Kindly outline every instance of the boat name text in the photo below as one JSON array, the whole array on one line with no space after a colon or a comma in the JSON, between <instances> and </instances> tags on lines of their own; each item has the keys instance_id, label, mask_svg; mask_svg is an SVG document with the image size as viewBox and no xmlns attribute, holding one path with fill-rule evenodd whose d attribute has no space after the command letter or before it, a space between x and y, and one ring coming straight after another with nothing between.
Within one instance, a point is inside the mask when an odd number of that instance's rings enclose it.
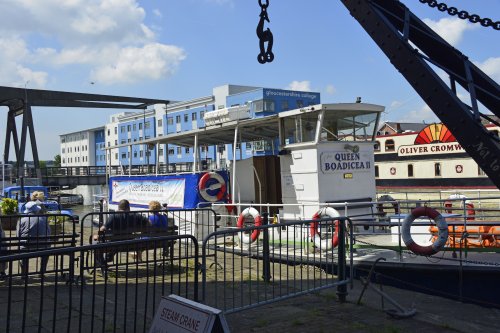
<instances>
[{"instance_id":1,"label":"boat name text","mask_svg":"<svg viewBox=\"0 0 500 333\"><path fill-rule=\"evenodd\" d=\"M448 153L453 152L464 152L464 150L460 144L456 143L442 143L438 144L417 145L411 146L400 146L398 150L398 156L408 156L426 154Z\"/></svg>"},{"instance_id":2,"label":"boat name text","mask_svg":"<svg viewBox=\"0 0 500 333\"><path fill-rule=\"evenodd\" d=\"M321 156L321 169L323 173L328 173L340 171L345 171L349 172L358 171L366 171L370 170L372 165L372 161L361 153L330 152L328 153L323 153Z\"/></svg>"}]
</instances>

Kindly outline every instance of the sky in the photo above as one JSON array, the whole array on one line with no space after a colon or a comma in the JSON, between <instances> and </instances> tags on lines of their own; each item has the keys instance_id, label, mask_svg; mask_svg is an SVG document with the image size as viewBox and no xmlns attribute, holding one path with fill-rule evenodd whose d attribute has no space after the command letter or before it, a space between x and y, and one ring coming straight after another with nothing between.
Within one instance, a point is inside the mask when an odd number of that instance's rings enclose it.
<instances>
[{"instance_id":1,"label":"sky","mask_svg":"<svg viewBox=\"0 0 500 333\"><path fill-rule=\"evenodd\" d=\"M269 0L268 14L271 22L266 25L274 35L274 61L263 65L256 62L259 49L256 33L260 10L258 0L0 0L0 86L6 86L176 100L187 100L210 95L214 86L233 84L320 92L323 103L354 102L359 95L363 102L385 105L382 121L421 122L431 123L438 120L414 90L390 63L387 58L339 0ZM494 80L500 83L500 31L474 24L452 17L416 0L401 0L406 6ZM32 108L40 160L52 160L59 152L59 135L104 125L112 114L121 110L57 108ZM447 4L496 21L500 20L500 0L443 0ZM7 109L0 106L0 150L4 147L6 127ZM27 160L31 160L31 149L27 149ZM14 159L11 148L10 160Z\"/></svg>"}]
</instances>

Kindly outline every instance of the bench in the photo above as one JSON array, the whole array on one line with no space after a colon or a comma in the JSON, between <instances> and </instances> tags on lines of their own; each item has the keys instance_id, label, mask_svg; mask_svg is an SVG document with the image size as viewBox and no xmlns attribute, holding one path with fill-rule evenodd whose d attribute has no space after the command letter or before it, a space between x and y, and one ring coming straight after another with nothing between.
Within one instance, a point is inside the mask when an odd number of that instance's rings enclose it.
<instances>
[{"instance_id":1,"label":"bench","mask_svg":"<svg viewBox=\"0 0 500 333\"><path fill-rule=\"evenodd\" d=\"M72 228L66 228L69 230L60 229L56 231L56 233L48 236L28 237L17 237L14 232L4 232L4 236L0 240L0 256L6 256L25 253L35 253L39 251L66 248L72 248L76 246L80 235L75 232L75 227ZM67 267L68 274L67 278L71 282L74 277L74 267L75 257L73 253L69 255L69 263ZM44 272L43 267L37 266L37 271L29 271L29 265L28 267L28 274L41 273L45 273L50 272L50 270ZM60 256L60 267L55 269L59 272L64 266L64 256ZM12 276L20 276L23 274L19 273L13 273ZM66 274L62 272L62 276L66 278Z\"/></svg>"},{"instance_id":2,"label":"bench","mask_svg":"<svg viewBox=\"0 0 500 333\"><path fill-rule=\"evenodd\" d=\"M144 239L144 242L139 243L115 246L109 248L96 250L94 252L94 265L89 265L89 256L86 257L87 268L100 268L103 273L107 270L108 263L118 260L116 254L124 252L137 252L162 248L162 256L168 257L172 264L174 257L173 247L176 242L172 240L161 242L163 244L157 244L157 242L147 242L146 240L150 238L169 236L174 236L178 235L178 228L170 218L167 228L154 227L149 225L145 226L140 226L130 227L117 233L113 233L105 231L98 231L97 241L94 240L94 236L91 235L89 241L92 244L96 244L111 243L121 241ZM128 265L131 263L127 261Z\"/></svg>"}]
</instances>

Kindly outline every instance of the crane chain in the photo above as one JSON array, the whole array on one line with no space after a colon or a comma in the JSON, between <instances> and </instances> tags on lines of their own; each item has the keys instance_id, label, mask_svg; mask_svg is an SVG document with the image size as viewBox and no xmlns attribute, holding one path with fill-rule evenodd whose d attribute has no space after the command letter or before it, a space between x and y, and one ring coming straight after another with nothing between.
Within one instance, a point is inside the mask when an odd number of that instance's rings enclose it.
<instances>
[{"instance_id":1,"label":"crane chain","mask_svg":"<svg viewBox=\"0 0 500 333\"><path fill-rule=\"evenodd\" d=\"M440 3L436 0L418 0L424 4L428 4L432 8L436 8L440 11L443 12L447 11L450 16L454 16L456 15L463 20L467 20L472 23L480 23L484 27L491 27L496 30L500 30L500 21L495 22L489 18L482 18L476 14L470 14L464 10L459 10L455 7L450 7L445 3Z\"/></svg>"},{"instance_id":2,"label":"crane chain","mask_svg":"<svg viewBox=\"0 0 500 333\"><path fill-rule=\"evenodd\" d=\"M258 25L256 31L259 41L260 52L257 58L259 63L264 64L267 62L272 62L274 59L274 55L272 51L273 41L273 35L270 29L268 28L264 31L264 25L265 21L270 22L267 12L267 8L269 5L269 0L261 1L263 0L258 0L259 5L261 9L260 17Z\"/></svg>"}]
</instances>

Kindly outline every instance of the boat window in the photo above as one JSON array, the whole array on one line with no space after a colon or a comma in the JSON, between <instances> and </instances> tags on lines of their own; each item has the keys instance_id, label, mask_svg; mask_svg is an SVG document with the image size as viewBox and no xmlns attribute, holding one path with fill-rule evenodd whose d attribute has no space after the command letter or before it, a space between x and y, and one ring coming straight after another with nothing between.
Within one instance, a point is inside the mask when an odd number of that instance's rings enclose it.
<instances>
[{"instance_id":1,"label":"boat window","mask_svg":"<svg viewBox=\"0 0 500 333\"><path fill-rule=\"evenodd\" d=\"M385 145L385 151L394 151L395 149L395 147L394 140L390 139L392 140L386 140Z\"/></svg>"},{"instance_id":2,"label":"boat window","mask_svg":"<svg viewBox=\"0 0 500 333\"><path fill-rule=\"evenodd\" d=\"M316 126L319 112L316 111L283 118L282 125L283 134L282 139L282 144L286 145L295 143L312 142L315 140Z\"/></svg>"},{"instance_id":3,"label":"boat window","mask_svg":"<svg viewBox=\"0 0 500 333\"><path fill-rule=\"evenodd\" d=\"M408 177L414 177L413 166L412 164L408 164L407 169L408 173Z\"/></svg>"},{"instance_id":4,"label":"boat window","mask_svg":"<svg viewBox=\"0 0 500 333\"><path fill-rule=\"evenodd\" d=\"M486 175L484 171L483 171L479 165L478 166L478 175L480 176L484 176Z\"/></svg>"},{"instance_id":5,"label":"boat window","mask_svg":"<svg viewBox=\"0 0 500 333\"><path fill-rule=\"evenodd\" d=\"M376 164L375 169L375 177L378 178L379 176L379 168Z\"/></svg>"},{"instance_id":6,"label":"boat window","mask_svg":"<svg viewBox=\"0 0 500 333\"><path fill-rule=\"evenodd\" d=\"M374 145L374 150L375 152L379 152L380 150L380 142L378 141L376 141Z\"/></svg>"},{"instance_id":7,"label":"boat window","mask_svg":"<svg viewBox=\"0 0 500 333\"><path fill-rule=\"evenodd\" d=\"M435 163L434 166L435 172L435 176L441 176L441 167L440 163Z\"/></svg>"},{"instance_id":8,"label":"boat window","mask_svg":"<svg viewBox=\"0 0 500 333\"><path fill-rule=\"evenodd\" d=\"M370 141L374 139L375 127L377 119L377 113L368 113L360 115L350 115L349 112L325 112L324 114L320 136L320 141Z\"/></svg>"}]
</instances>

